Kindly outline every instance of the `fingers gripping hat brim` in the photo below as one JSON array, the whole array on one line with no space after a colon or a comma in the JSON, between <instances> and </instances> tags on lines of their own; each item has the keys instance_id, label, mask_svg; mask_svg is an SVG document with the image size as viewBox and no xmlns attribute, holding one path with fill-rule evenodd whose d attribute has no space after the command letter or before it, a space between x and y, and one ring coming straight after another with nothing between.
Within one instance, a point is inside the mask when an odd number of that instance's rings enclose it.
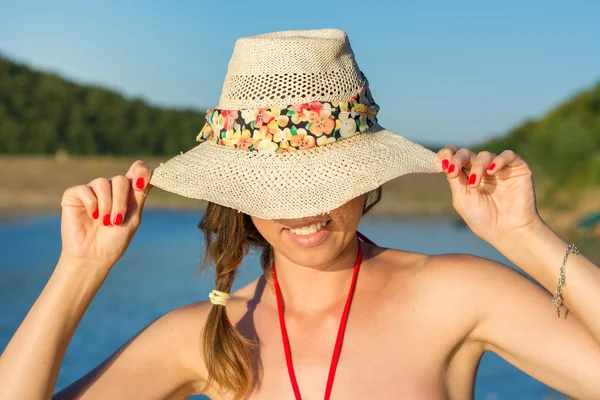
<instances>
[{"instance_id":1,"label":"fingers gripping hat brim","mask_svg":"<svg viewBox=\"0 0 600 400\"><path fill-rule=\"evenodd\" d=\"M421 145L380 127L376 127L367 132L330 145L281 154L245 152L208 141L200 144L185 153L174 157L163 163L154 170L150 183L164 190L190 198L201 199L232 208L244 213L264 219L292 219L327 213L359 195L366 193L397 177L413 173L441 173L436 154Z\"/></svg>"}]
</instances>

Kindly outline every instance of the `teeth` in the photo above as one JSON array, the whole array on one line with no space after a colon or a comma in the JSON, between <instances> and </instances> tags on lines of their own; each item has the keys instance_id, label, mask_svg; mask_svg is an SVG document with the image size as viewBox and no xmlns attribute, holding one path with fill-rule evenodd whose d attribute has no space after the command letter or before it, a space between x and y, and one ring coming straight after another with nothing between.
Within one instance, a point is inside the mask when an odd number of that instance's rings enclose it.
<instances>
[{"instance_id":1,"label":"teeth","mask_svg":"<svg viewBox=\"0 0 600 400\"><path fill-rule=\"evenodd\" d=\"M319 223L313 224L299 228L293 229L288 229L293 233L299 235L309 235L317 232L327 225L328 222L321 222Z\"/></svg>"}]
</instances>

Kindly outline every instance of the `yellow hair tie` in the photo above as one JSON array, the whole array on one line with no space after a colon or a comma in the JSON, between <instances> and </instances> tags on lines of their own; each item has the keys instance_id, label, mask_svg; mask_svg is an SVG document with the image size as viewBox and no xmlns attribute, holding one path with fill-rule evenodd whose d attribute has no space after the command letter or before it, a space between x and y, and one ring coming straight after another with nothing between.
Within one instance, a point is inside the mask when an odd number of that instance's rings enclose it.
<instances>
[{"instance_id":1,"label":"yellow hair tie","mask_svg":"<svg viewBox=\"0 0 600 400\"><path fill-rule=\"evenodd\" d=\"M212 304L226 306L227 304L228 299L231 297L229 293L224 292L216 290L212 290L209 294L208 296Z\"/></svg>"}]
</instances>

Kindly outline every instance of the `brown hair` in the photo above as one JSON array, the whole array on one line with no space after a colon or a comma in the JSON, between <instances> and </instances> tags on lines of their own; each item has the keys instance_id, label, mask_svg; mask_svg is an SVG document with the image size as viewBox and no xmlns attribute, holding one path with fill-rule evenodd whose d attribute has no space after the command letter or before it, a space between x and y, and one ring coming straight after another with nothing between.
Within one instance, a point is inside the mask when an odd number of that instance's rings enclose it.
<instances>
[{"instance_id":1,"label":"brown hair","mask_svg":"<svg viewBox=\"0 0 600 400\"><path fill-rule=\"evenodd\" d=\"M261 250L261 265L265 271L271 263L272 252L269 244L256 229L249 215L241 213L236 210L209 202L205 214L197 226L204 232L205 244L204 259L200 271L205 271L212 261L215 266L216 282L214 289L230 293L239 265L252 246ZM250 352L250 342L238 332L229 319L224 306L213 305L202 331L202 349L208 372L207 388L213 381L222 389L233 392L236 400L246 398L252 391L254 382ZM381 198L381 187L366 194L362 215L367 213Z\"/></svg>"}]
</instances>

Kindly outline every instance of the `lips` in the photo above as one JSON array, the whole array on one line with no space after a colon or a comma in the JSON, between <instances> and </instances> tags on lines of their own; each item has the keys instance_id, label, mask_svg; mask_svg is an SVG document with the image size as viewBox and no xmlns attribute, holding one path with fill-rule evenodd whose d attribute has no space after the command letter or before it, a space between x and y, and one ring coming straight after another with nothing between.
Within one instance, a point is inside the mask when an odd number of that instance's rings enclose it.
<instances>
[{"instance_id":1,"label":"lips","mask_svg":"<svg viewBox=\"0 0 600 400\"><path fill-rule=\"evenodd\" d=\"M284 228L283 233L296 245L300 247L312 247L321 243L329 233L329 226L332 221L322 221L318 222L315 222L311 224L302 226L295 228Z\"/></svg>"}]
</instances>

